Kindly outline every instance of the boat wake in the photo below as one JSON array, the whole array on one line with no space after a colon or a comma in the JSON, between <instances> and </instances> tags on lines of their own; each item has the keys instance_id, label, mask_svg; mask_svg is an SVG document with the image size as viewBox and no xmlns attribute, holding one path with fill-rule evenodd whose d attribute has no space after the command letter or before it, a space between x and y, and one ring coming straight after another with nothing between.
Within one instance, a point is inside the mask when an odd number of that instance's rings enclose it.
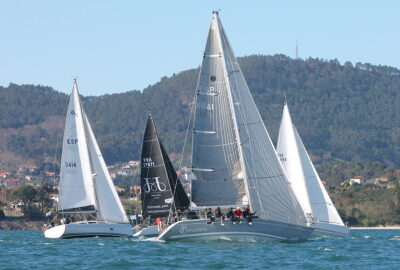
<instances>
[{"instance_id":1,"label":"boat wake","mask_svg":"<svg viewBox=\"0 0 400 270\"><path fill-rule=\"evenodd\" d=\"M141 236L135 239L133 239L133 241L138 242L159 242L163 243L166 241L162 240L161 240L156 237L145 237Z\"/></svg>"}]
</instances>

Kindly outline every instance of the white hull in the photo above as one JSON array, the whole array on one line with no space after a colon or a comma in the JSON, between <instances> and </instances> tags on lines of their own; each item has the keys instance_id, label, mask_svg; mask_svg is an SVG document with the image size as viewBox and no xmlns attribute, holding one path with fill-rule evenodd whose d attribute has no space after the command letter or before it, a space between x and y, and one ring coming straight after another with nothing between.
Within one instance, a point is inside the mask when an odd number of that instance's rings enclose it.
<instances>
[{"instance_id":1,"label":"white hull","mask_svg":"<svg viewBox=\"0 0 400 270\"><path fill-rule=\"evenodd\" d=\"M336 224L329 223L325 223L315 222L311 225L314 229L313 235L329 235L344 236L348 236L349 234L350 229L348 227Z\"/></svg>"},{"instance_id":2,"label":"white hull","mask_svg":"<svg viewBox=\"0 0 400 270\"><path fill-rule=\"evenodd\" d=\"M149 226L140 230L141 231L136 232L133 236L137 237L141 236L150 237L158 236L159 234L158 230L158 226L156 225L152 225L154 226Z\"/></svg>"},{"instance_id":3,"label":"white hull","mask_svg":"<svg viewBox=\"0 0 400 270\"><path fill-rule=\"evenodd\" d=\"M184 220L173 224L163 231L158 238L160 240L182 240L186 241L209 240L217 240L221 239L235 241L257 241L261 240L266 241L274 240L283 241L287 240L296 241L306 241L311 235L313 228L310 227L277 222L262 220L254 220L251 225L245 221L238 224L234 224L230 221L226 221L222 224L218 222L211 223L206 220Z\"/></svg>"},{"instance_id":4,"label":"white hull","mask_svg":"<svg viewBox=\"0 0 400 270\"><path fill-rule=\"evenodd\" d=\"M124 224L101 222L77 222L79 223L74 223L59 225L48 229L44 231L45 238L66 238L89 237L93 237L97 236L102 237L128 237L132 235L132 228L130 224Z\"/></svg>"}]
</instances>

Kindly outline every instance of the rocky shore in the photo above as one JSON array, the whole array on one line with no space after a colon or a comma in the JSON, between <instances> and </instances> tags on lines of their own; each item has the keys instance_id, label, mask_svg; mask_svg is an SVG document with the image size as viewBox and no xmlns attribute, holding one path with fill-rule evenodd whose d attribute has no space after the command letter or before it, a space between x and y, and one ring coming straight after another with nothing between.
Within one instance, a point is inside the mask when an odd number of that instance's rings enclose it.
<instances>
[{"instance_id":1,"label":"rocky shore","mask_svg":"<svg viewBox=\"0 0 400 270\"><path fill-rule=\"evenodd\" d=\"M37 230L41 229L41 228L45 222L44 220L30 221L32 220L24 220L20 219L22 220L0 220L0 230Z\"/></svg>"}]
</instances>

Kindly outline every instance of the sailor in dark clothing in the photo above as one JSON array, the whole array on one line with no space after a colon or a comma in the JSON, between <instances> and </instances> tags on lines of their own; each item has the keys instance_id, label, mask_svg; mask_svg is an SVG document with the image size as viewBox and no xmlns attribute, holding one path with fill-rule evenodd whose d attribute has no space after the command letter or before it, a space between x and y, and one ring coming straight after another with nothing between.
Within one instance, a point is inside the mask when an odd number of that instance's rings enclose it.
<instances>
[{"instance_id":1,"label":"sailor in dark clothing","mask_svg":"<svg viewBox=\"0 0 400 270\"><path fill-rule=\"evenodd\" d=\"M222 225L225 219L225 217L222 213L220 207L216 207L218 208L215 210L215 216L216 218L220 218L221 219L221 223Z\"/></svg>"},{"instance_id":2,"label":"sailor in dark clothing","mask_svg":"<svg viewBox=\"0 0 400 270\"><path fill-rule=\"evenodd\" d=\"M213 212L211 208L209 208L209 210L207 212L207 218L209 218L211 222L214 222L215 218L213 214Z\"/></svg>"},{"instance_id":3,"label":"sailor in dark clothing","mask_svg":"<svg viewBox=\"0 0 400 270\"><path fill-rule=\"evenodd\" d=\"M254 214L250 212L250 207L248 206L246 206L243 212L243 217L247 219L249 225L253 224L252 223L253 215Z\"/></svg>"},{"instance_id":4,"label":"sailor in dark clothing","mask_svg":"<svg viewBox=\"0 0 400 270\"><path fill-rule=\"evenodd\" d=\"M233 208L229 208L229 210L226 214L226 217L231 219L232 223L234 221L233 216Z\"/></svg>"}]
</instances>

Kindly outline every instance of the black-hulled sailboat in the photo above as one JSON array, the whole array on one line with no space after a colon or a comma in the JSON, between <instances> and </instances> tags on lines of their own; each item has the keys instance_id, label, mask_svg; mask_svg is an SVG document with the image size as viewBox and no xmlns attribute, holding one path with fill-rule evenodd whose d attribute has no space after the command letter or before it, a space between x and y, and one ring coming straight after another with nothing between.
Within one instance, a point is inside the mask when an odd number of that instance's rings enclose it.
<instances>
[{"instance_id":1,"label":"black-hulled sailboat","mask_svg":"<svg viewBox=\"0 0 400 270\"><path fill-rule=\"evenodd\" d=\"M182 212L189 209L190 201L165 150L165 149L158 137L155 125L152 116L149 114L144 135L141 159L141 185L142 213L143 217L154 219L160 217L168 217L173 213ZM158 235L158 227L154 225L146 228L134 235L137 236L145 236Z\"/></svg>"},{"instance_id":2,"label":"black-hulled sailboat","mask_svg":"<svg viewBox=\"0 0 400 270\"><path fill-rule=\"evenodd\" d=\"M194 175L192 185L192 203L199 208L212 208L221 207L221 209L249 206L251 211L257 215L251 223L217 222L209 222L205 219L189 220L182 220L174 223L164 230L158 238L162 240L208 240L221 239L240 240L267 239L290 240L305 240L312 234L312 228L306 226L307 220L295 196L282 166L235 57L219 18L218 12L213 11L212 18L195 96L195 106L192 142L192 171Z\"/></svg>"}]
</instances>

